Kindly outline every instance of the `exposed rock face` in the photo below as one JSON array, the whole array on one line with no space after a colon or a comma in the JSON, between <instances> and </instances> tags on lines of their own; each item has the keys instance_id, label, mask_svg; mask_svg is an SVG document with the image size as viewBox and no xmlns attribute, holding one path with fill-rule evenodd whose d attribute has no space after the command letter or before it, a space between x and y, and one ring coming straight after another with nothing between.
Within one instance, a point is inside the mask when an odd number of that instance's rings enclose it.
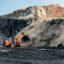
<instances>
[{"instance_id":1,"label":"exposed rock face","mask_svg":"<svg viewBox=\"0 0 64 64\"><path fill-rule=\"evenodd\" d=\"M35 6L33 7L29 7L25 9L14 11L13 13L6 15L2 16L5 18L20 19L27 19L32 18L33 19L34 18L35 19L43 17L46 15L45 10L42 6Z\"/></svg>"},{"instance_id":2,"label":"exposed rock face","mask_svg":"<svg viewBox=\"0 0 64 64\"><path fill-rule=\"evenodd\" d=\"M54 11L47 16L49 17L64 17L64 8L59 7L55 9L54 10Z\"/></svg>"},{"instance_id":3,"label":"exposed rock face","mask_svg":"<svg viewBox=\"0 0 64 64\"><path fill-rule=\"evenodd\" d=\"M11 37L15 37L13 36L16 35L20 30L24 28L30 24L32 20L31 19L27 20L20 20L10 19L6 19L0 18L0 42L1 42L6 39Z\"/></svg>"},{"instance_id":4,"label":"exposed rock face","mask_svg":"<svg viewBox=\"0 0 64 64\"><path fill-rule=\"evenodd\" d=\"M45 21L39 23L35 22L35 24L32 24L30 25L26 28L25 28L18 33L19 36L19 33L24 32L24 33L29 35L30 39L32 39L32 43L28 46L35 46L33 47L37 46L35 47L40 46L52 46L52 47L56 46L56 47L60 44L64 45L64 37L63 39L64 35L64 19L53 19L55 20ZM17 36L16 35L16 37L17 37ZM27 45L27 44L26 43L26 45Z\"/></svg>"},{"instance_id":5,"label":"exposed rock face","mask_svg":"<svg viewBox=\"0 0 64 64\"><path fill-rule=\"evenodd\" d=\"M30 38L30 42L26 43L27 42L23 42L23 46L35 46L33 47L42 46L56 46L60 44L64 45L64 37L63 39L64 33L63 34L64 30L64 27L63 29L64 25L64 19L58 19L60 17L64 17L64 7L60 7L62 6L51 4L53 5L45 6L36 6L32 7L34 6L30 7L20 10L15 11L12 13L7 15L1 16L0 17L0 39L3 43L3 39L4 40L11 37L13 39L14 36L14 39L18 37L21 33L21 32L25 32L23 33L28 34L29 38ZM53 20L52 18L58 18ZM49 18L50 18L52 19L50 21Z\"/></svg>"},{"instance_id":6,"label":"exposed rock face","mask_svg":"<svg viewBox=\"0 0 64 64\"><path fill-rule=\"evenodd\" d=\"M53 16L52 17L56 16L54 17L62 15L60 16L63 16L64 14L64 7L62 7L56 4L50 4L52 5L44 6L34 6L23 9L14 11L14 12L7 15L1 16L4 18L8 18L12 19L10 18L15 19L27 19L31 18L32 19L37 19L35 20L39 19L43 19L47 17L49 17ZM59 13L60 11L60 14L57 13ZM61 12L61 11L62 11L63 12ZM55 14L56 14L56 15L55 16ZM50 15L51 16L49 16L49 15Z\"/></svg>"}]
</instances>

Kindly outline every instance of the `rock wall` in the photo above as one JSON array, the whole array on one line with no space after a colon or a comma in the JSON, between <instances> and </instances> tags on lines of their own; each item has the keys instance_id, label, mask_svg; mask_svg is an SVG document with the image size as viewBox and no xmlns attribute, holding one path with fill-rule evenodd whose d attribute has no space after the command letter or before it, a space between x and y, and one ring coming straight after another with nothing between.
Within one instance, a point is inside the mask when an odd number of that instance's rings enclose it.
<instances>
[{"instance_id":1,"label":"rock wall","mask_svg":"<svg viewBox=\"0 0 64 64\"><path fill-rule=\"evenodd\" d=\"M19 33L24 32L25 34L29 34L29 37L32 38L32 43L28 46L35 46L33 47L42 46L50 46L54 47L55 46L56 47L60 44L64 45L64 37L63 39L64 35L64 19L52 19L54 20L45 21L35 22L27 27L28 28L25 28L18 33L17 35L19 35Z\"/></svg>"},{"instance_id":2,"label":"rock wall","mask_svg":"<svg viewBox=\"0 0 64 64\"><path fill-rule=\"evenodd\" d=\"M24 19L21 20L9 19L0 18L0 43L4 40L10 38L14 38L14 37L20 30L24 28L30 24L31 24L32 20L31 19L27 20L22 20Z\"/></svg>"}]
</instances>

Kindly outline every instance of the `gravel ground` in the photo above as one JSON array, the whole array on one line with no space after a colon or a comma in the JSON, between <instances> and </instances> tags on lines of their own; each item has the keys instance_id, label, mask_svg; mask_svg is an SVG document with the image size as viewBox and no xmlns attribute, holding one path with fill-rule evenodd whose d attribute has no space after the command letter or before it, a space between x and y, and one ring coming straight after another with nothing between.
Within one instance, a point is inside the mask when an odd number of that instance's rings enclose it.
<instances>
[{"instance_id":1,"label":"gravel ground","mask_svg":"<svg viewBox=\"0 0 64 64\"><path fill-rule=\"evenodd\" d=\"M17 48L13 49L14 48L10 49L0 49L0 64L64 64L64 50L48 50L44 49L38 50L35 49L31 50L33 49L29 50L31 49L25 49Z\"/></svg>"}]
</instances>

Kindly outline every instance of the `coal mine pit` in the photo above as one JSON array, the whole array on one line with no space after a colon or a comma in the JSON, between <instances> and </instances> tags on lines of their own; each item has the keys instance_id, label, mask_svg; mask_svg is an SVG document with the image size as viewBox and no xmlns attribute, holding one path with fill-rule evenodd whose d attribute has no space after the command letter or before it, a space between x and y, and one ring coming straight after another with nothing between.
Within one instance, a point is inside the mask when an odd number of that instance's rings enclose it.
<instances>
[{"instance_id":1,"label":"coal mine pit","mask_svg":"<svg viewBox=\"0 0 64 64\"><path fill-rule=\"evenodd\" d=\"M60 49L55 50L49 49L50 50L46 49L32 49L26 48L22 48L16 47L18 48L0 48L0 64L61 64L59 63L64 64L64 50L58 50Z\"/></svg>"}]
</instances>

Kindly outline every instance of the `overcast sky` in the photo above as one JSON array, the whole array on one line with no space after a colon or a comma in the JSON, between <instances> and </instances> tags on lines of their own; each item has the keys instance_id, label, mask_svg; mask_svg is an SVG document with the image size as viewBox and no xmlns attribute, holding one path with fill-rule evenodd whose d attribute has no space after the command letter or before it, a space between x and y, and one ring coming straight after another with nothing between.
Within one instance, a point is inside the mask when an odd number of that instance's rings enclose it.
<instances>
[{"instance_id":1,"label":"overcast sky","mask_svg":"<svg viewBox=\"0 0 64 64\"><path fill-rule=\"evenodd\" d=\"M31 6L40 6L52 4L58 4L62 6L64 6L64 0L0 0L0 15L3 15L13 12L14 10L21 9Z\"/></svg>"}]
</instances>

